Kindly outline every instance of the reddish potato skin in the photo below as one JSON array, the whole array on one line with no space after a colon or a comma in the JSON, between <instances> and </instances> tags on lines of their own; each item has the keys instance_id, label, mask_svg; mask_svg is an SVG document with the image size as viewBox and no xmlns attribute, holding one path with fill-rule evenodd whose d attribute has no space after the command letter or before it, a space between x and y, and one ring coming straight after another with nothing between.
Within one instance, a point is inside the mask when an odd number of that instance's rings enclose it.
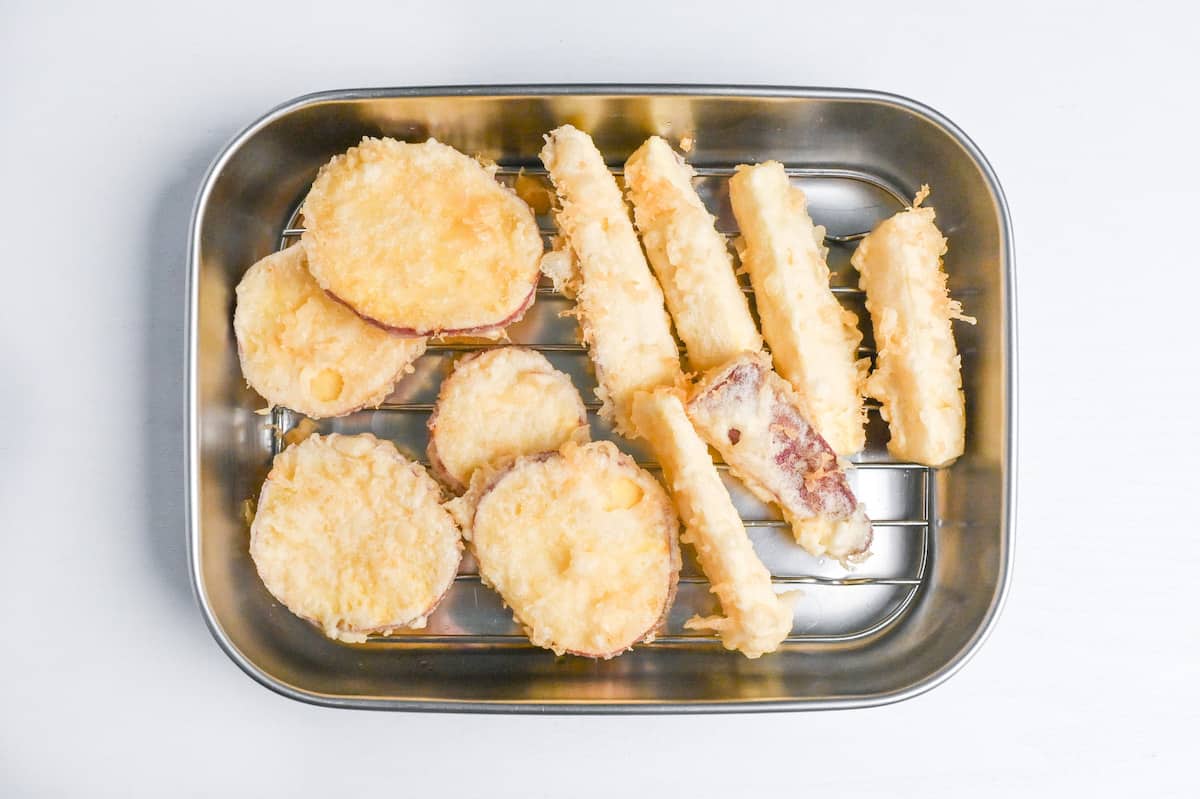
<instances>
[{"instance_id":1,"label":"reddish potato skin","mask_svg":"<svg viewBox=\"0 0 1200 799\"><path fill-rule=\"evenodd\" d=\"M519 321L534 303L539 275L535 278L525 299L517 310L504 319L492 324L467 328L422 331L411 328L391 326L365 315L341 297L326 289L325 292L333 299L350 309L365 321L381 329L405 338L436 337L455 335L484 335L493 333Z\"/></svg>"},{"instance_id":2,"label":"reddish potato skin","mask_svg":"<svg viewBox=\"0 0 1200 799\"><path fill-rule=\"evenodd\" d=\"M460 495L466 491L467 487L449 473L438 454L435 441L432 436L436 423L436 409L428 421L427 426L431 434L429 444L427 448L427 456L430 462L430 470L434 476L438 480L449 490L456 495Z\"/></svg>"},{"instance_id":3,"label":"reddish potato skin","mask_svg":"<svg viewBox=\"0 0 1200 799\"><path fill-rule=\"evenodd\" d=\"M607 660L632 650L635 645L651 641L664 626L677 596L679 574L681 567L681 555L677 540L673 535L670 543L671 559L671 566L668 589L662 612L649 629L627 647L604 653L589 652L566 649L566 654L598 660ZM522 457L491 475L478 494L471 517L473 531L475 517L486 496L521 463L546 461L558 456L558 452L550 451ZM467 545L472 554L476 556L473 540L468 540ZM623 458L629 457L622 453Z\"/></svg>"}]
</instances>

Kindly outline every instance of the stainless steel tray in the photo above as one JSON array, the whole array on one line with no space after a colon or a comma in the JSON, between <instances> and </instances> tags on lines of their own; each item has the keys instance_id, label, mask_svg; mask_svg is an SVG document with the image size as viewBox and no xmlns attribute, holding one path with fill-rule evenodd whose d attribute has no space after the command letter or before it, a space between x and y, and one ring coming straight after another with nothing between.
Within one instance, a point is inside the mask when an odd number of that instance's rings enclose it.
<instances>
[{"instance_id":1,"label":"stainless steel tray","mask_svg":"<svg viewBox=\"0 0 1200 799\"><path fill-rule=\"evenodd\" d=\"M190 570L205 619L221 647L254 679L287 696L324 705L390 709L558 712L743 711L867 706L911 697L947 679L983 641L1003 602L1012 558L1015 452L1013 255L1009 219L1000 186L980 152L952 123L930 109L901 97L851 90L654 86L530 86L341 91L301 97L270 112L237 136L216 159L199 192L191 228L187 397ZM876 523L874 557L851 572L798 550L775 513L729 482L758 550L778 582L803 590L792 635L779 653L751 661L722 649L717 640L682 629L684 619L714 607L702 575L687 557L675 610L657 641L609 662L559 657L528 645L493 592L480 585L469 557L449 595L424 630L354 646L332 642L274 602L257 577L247 551L246 501L256 496L282 434L299 421L290 410L258 415L263 403L241 378L231 326L234 287L249 264L297 237L295 211L320 165L367 134L419 140L430 136L500 163L502 179L543 174L536 156L545 132L568 121L590 131L611 164L618 165L650 134L696 138L689 160L698 168L700 190L726 232L734 233L725 178L736 163L780 159L808 194L813 217L828 228L836 293L867 320L848 260L859 234L902 206L922 183L931 183L939 224L952 242L946 261L952 291L980 323L957 328L968 406L967 453L951 469L933 470L888 459L885 428L873 411L867 447L851 479ZM430 406L451 360L470 343L435 343L381 409L317 423L320 431L373 432L423 459ZM571 320L558 317L568 302L543 285L533 311L511 331L512 340L542 349L590 399L593 379ZM619 438L617 443L653 469L648 451ZM593 433L610 438L592 403Z\"/></svg>"}]
</instances>

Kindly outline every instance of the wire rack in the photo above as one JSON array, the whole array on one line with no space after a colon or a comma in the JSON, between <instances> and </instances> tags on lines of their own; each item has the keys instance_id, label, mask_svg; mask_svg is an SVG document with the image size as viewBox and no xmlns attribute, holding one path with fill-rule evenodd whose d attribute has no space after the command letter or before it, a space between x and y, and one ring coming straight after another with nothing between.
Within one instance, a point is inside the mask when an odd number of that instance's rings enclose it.
<instances>
[{"instance_id":1,"label":"wire rack","mask_svg":"<svg viewBox=\"0 0 1200 799\"><path fill-rule=\"evenodd\" d=\"M747 529L779 589L803 592L789 643L834 644L873 635L901 618L923 585L930 556L930 532L933 486L931 470L921 465L889 460L883 447L886 435L878 418L878 405L869 403L868 448L852 460L855 466L851 477L870 514L873 494L886 499L882 504L908 509L897 518L873 518L875 556L853 571L808 556L793 543L785 522L750 498L729 475L725 464L716 464L739 505ZM368 645L497 645L530 646L496 596L482 584L474 562L468 554L447 598L430 618L427 629L369 640ZM394 395L376 409L361 411L343 419L314 421L318 432L375 431L423 460L425 421L433 409L432 396L420 401ZM687 551L676 606L663 631L650 646L720 645L714 636L685 630L681 623L695 613L715 613L717 606L707 589L708 583ZM856 184L875 192L893 207L877 207L875 222L908 204L900 191L871 175L848 169L787 169L794 183ZM697 188L717 217L719 229L731 242L738 234L727 206L727 182L733 167L697 167ZM441 359L428 373L446 373L446 361L461 353L507 345L465 340L431 340L421 360ZM611 438L650 472L660 472L659 465L596 419L599 403L592 399L585 402L596 438ZM522 340L514 333L512 342L557 357L587 359L576 333L572 340ZM285 408L275 408L267 424L267 439L273 455L283 449L285 435L305 418ZM548 178L541 166L499 166L496 179L510 186L522 174L548 188ZM840 250L844 261L870 225L861 229L826 236L826 244ZM553 312L545 303L566 301L544 280L536 289L538 299L526 318ZM298 206L279 236L280 249L297 242L304 231ZM834 293L844 304L862 306L862 291L835 278ZM551 216L538 215L539 226L546 242L557 233ZM389 434L389 417L403 417L405 433ZM887 550L882 573L866 574L882 550ZM586 378L575 377L584 398L591 398L594 383L580 385ZM883 487L863 489L873 475L887 478ZM810 214L821 224L823 209L810 200ZM869 343L871 335L861 306L857 313ZM859 354L873 358L873 347L863 346ZM752 298L753 290L743 277L742 289ZM815 610L810 595L820 591ZM621 180L620 168L612 172Z\"/></svg>"}]
</instances>

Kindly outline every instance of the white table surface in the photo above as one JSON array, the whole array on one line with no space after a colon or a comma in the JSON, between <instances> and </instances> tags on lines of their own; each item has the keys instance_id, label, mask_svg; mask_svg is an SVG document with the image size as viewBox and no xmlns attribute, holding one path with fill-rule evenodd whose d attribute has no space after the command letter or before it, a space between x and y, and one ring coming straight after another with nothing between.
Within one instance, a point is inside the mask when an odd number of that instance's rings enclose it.
<instances>
[{"instance_id":1,"label":"white table surface","mask_svg":"<svg viewBox=\"0 0 1200 799\"><path fill-rule=\"evenodd\" d=\"M315 16L297 4L206 3L188 12L163 4L52 9L0 2L0 268L4 277L0 306L0 615L7 628L0 654L0 795L431 795L744 795L743 789L783 788L803 796L1010 796L1017 793L1184 795L1195 789L1200 657L1196 602L1200 555L1196 324L1188 304L1200 291L1195 249L1198 118L1191 83L1200 72L1195 14L1183 2L1156 10L1125 2L1114 8L914 3L767 4L743 0L659 11L650 3L597 3L592 11L506 4L328 4ZM266 109L295 95L328 88L534 81L711 82L851 86L896 91L933 105L961 125L990 158L1008 194L1016 228L1020 323L1020 493L1015 582L993 637L959 675L929 694L898 705L858 712L700 717L505 717L348 712L309 707L272 694L243 675L213 643L192 600L185 569L181 413L185 237L199 177L224 141Z\"/></svg>"}]
</instances>

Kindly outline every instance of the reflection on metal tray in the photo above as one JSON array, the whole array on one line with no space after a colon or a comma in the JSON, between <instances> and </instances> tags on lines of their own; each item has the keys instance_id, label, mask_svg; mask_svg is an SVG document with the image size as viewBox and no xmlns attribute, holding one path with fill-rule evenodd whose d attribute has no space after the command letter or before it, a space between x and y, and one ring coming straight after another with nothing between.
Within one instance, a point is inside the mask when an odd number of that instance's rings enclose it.
<instances>
[{"instance_id":1,"label":"reflection on metal tray","mask_svg":"<svg viewBox=\"0 0 1200 799\"><path fill-rule=\"evenodd\" d=\"M907 99L849 91L653 87L534 87L513 89L375 90L316 95L289 103L248 128L218 158L201 191L193 224L190 303L189 466L191 555L197 594L214 635L235 661L262 683L297 699L344 706L428 709L567 711L745 710L869 705L911 696L949 676L979 644L1000 609L1011 561L1013 457L1013 313L1011 240L1002 194L981 155L950 123ZM705 579L687 550L675 607L657 641L607 663L557 657L529 645L494 592L482 586L470 557L427 628L352 646L332 642L274 602L258 579L248 555L243 503L255 495L284 434L303 418L283 408L265 417L254 412L264 404L242 382L230 325L232 290L249 264L303 232L295 212L319 166L366 134L417 140L430 136L500 163L500 179L510 183L519 172L546 181L536 157L543 133L567 120L590 130L611 165L618 166L647 135L694 136L698 189L724 232L737 235L726 192L733 165L776 158L807 193L813 220L826 226L835 292L865 326L864 355L872 354L870 328L849 260L860 234L902 207L922 181L934 186L931 202L952 245L945 261L952 290L980 320L979 327L957 329L968 402L967 453L953 467L937 471L888 459L885 426L872 409L866 448L849 478L875 522L874 555L851 570L799 550L774 510L725 477L758 552L781 590L800 590L793 630L781 651L752 662L724 650L715 638L682 627L688 617L717 610ZM381 408L316 422L318 432L373 432L423 461L429 416L440 382L457 356L481 344L454 339L434 343ZM595 381L566 300L545 284L529 314L509 331L512 342L542 350L591 401ZM617 437L588 404L594 438L610 438L651 470L657 468L645 447ZM544 234L554 233L552 219L540 217Z\"/></svg>"}]
</instances>

